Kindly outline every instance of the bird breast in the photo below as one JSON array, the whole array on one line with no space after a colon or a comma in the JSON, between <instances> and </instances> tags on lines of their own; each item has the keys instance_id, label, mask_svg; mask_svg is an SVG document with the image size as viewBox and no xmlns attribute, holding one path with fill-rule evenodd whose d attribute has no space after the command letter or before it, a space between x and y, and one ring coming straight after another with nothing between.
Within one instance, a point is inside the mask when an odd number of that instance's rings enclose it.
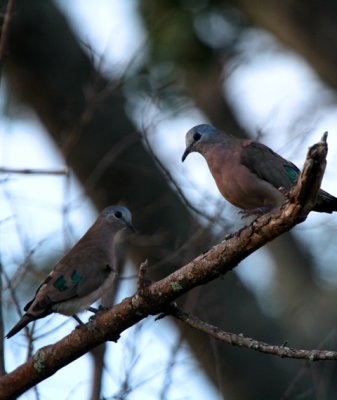
<instances>
[{"instance_id":1,"label":"bird breast","mask_svg":"<svg viewBox=\"0 0 337 400\"><path fill-rule=\"evenodd\" d=\"M222 153L220 148L213 152L210 157L205 156L210 170L218 188L224 198L237 207L247 210L268 205L274 207L280 205L284 200L284 195L273 186L266 181L257 177L257 175L253 173L245 166L240 163L240 158L233 152L227 151Z\"/></svg>"}]
</instances>

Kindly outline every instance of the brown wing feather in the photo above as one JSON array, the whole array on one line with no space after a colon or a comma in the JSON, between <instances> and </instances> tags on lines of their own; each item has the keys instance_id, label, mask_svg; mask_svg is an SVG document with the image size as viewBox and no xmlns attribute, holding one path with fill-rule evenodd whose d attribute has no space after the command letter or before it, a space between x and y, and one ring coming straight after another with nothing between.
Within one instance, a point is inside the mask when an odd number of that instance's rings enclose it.
<instances>
[{"instance_id":1,"label":"brown wing feather","mask_svg":"<svg viewBox=\"0 0 337 400\"><path fill-rule=\"evenodd\" d=\"M38 288L34 297L31 301L26 304L24 310L36 314L44 313L51 309L54 304L60 303L76 297L83 297L100 287L111 272L111 267L107 268L108 260L104 253L100 254L96 248L96 252L88 251L87 254L79 253L78 258L76 253L72 252L67 255L57 264L53 270Z\"/></svg>"},{"instance_id":2,"label":"brown wing feather","mask_svg":"<svg viewBox=\"0 0 337 400\"><path fill-rule=\"evenodd\" d=\"M294 184L300 171L294 164L280 156L268 147L258 142L248 141L243 147L240 160L242 164L246 166L249 170L260 178L268 182L278 189L278 188L282 187L289 190Z\"/></svg>"}]
</instances>

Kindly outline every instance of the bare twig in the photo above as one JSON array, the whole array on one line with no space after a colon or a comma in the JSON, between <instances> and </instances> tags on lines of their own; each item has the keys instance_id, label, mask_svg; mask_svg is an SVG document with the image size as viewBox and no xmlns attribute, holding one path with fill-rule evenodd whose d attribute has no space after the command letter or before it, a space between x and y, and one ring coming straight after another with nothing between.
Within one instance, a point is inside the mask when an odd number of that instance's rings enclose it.
<instances>
[{"instance_id":1,"label":"bare twig","mask_svg":"<svg viewBox=\"0 0 337 400\"><path fill-rule=\"evenodd\" d=\"M182 331L176 341L170 352L170 357L167 364L166 372L164 378L164 380L161 386L161 390L159 396L159 400L167 400L169 397L169 391L174 379L173 378L173 371L177 361L178 354L182 347L184 338L184 332Z\"/></svg>"},{"instance_id":2,"label":"bare twig","mask_svg":"<svg viewBox=\"0 0 337 400\"><path fill-rule=\"evenodd\" d=\"M89 176L83 186L86 192L88 192L93 189L100 178L112 163L117 159L119 155L140 140L139 136L135 134L130 134L122 139L119 143L116 144L110 149L107 152L102 158L95 168Z\"/></svg>"},{"instance_id":3,"label":"bare twig","mask_svg":"<svg viewBox=\"0 0 337 400\"><path fill-rule=\"evenodd\" d=\"M0 376L4 375L6 373L5 368L4 346L4 330L3 315L2 311L3 307L3 295L2 297L3 291L3 283L2 279L3 273L3 268L2 263L0 258Z\"/></svg>"},{"instance_id":4,"label":"bare twig","mask_svg":"<svg viewBox=\"0 0 337 400\"><path fill-rule=\"evenodd\" d=\"M200 210L196 207L188 200L168 169L164 165L157 156L150 143L148 139L147 134L144 134L143 137L149 151L151 155L160 169L162 170L164 175L168 181L172 184L181 199L186 206L193 211L198 215L204 218L213 224L217 218L208 215L203 211Z\"/></svg>"},{"instance_id":5,"label":"bare twig","mask_svg":"<svg viewBox=\"0 0 337 400\"><path fill-rule=\"evenodd\" d=\"M142 295L143 295L147 287L149 286L151 282L146 276L148 265L148 260L145 260L140 266L139 268L137 284L137 291Z\"/></svg>"},{"instance_id":6,"label":"bare twig","mask_svg":"<svg viewBox=\"0 0 337 400\"><path fill-rule=\"evenodd\" d=\"M2 269L2 275L6 282L7 287L5 287L9 290L11 297L12 304L14 304L18 315L19 315L20 319L23 315L20 307L19 302L17 298L16 293L12 284L12 280L10 280L7 274L3 268ZM27 339L28 344L27 351L27 359L32 356L33 350L33 338L32 331L33 333L33 328L31 329L26 326L24 329L25 335ZM4 337L4 335L1 336Z\"/></svg>"},{"instance_id":7,"label":"bare twig","mask_svg":"<svg viewBox=\"0 0 337 400\"><path fill-rule=\"evenodd\" d=\"M277 356L283 358L304 359L302 360L317 361L330 360L337 361L337 351L319 350L316 349L312 350L306 350L290 348L284 345L273 345L243 336L243 334L237 334L224 331L213 325L207 323L175 306L171 306L170 309L170 314L180 320L186 323L190 326L211 336L216 339L228 344L254 350L260 352Z\"/></svg>"},{"instance_id":8,"label":"bare twig","mask_svg":"<svg viewBox=\"0 0 337 400\"><path fill-rule=\"evenodd\" d=\"M102 381L103 372L105 367L104 357L105 355L107 343L102 343L101 345L96 347L92 349L90 353L93 359L93 366L94 366L92 374L92 382L91 393L90 400L96 400L101 399Z\"/></svg>"},{"instance_id":9,"label":"bare twig","mask_svg":"<svg viewBox=\"0 0 337 400\"><path fill-rule=\"evenodd\" d=\"M0 68L1 70L4 55L5 53L6 40L7 38L8 28L11 16L13 12L15 0L8 0L6 11L4 17L4 22L1 30L0 49Z\"/></svg>"},{"instance_id":10,"label":"bare twig","mask_svg":"<svg viewBox=\"0 0 337 400\"><path fill-rule=\"evenodd\" d=\"M0 173L19 174L24 174L45 175L68 175L69 171L68 168L52 169L40 169L20 168L12 168L0 167Z\"/></svg>"}]
</instances>

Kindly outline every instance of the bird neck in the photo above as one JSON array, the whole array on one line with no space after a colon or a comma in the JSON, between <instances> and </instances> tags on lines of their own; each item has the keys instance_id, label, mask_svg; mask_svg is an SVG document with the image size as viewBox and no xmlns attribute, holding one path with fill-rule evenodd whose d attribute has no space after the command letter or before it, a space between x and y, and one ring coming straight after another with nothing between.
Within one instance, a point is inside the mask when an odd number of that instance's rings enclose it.
<instances>
[{"instance_id":1,"label":"bird neck","mask_svg":"<svg viewBox=\"0 0 337 400\"><path fill-rule=\"evenodd\" d=\"M113 242L113 240L117 230L112 226L104 221L102 221L98 219L95 223L86 233L82 238L86 241L93 241L97 242L97 246L105 247L107 246L110 248Z\"/></svg>"},{"instance_id":2,"label":"bird neck","mask_svg":"<svg viewBox=\"0 0 337 400\"><path fill-rule=\"evenodd\" d=\"M213 143L204 147L202 153L207 162L209 168L215 180L216 181L221 180L224 174L230 173L232 164L239 147L237 138L224 136L223 140Z\"/></svg>"},{"instance_id":3,"label":"bird neck","mask_svg":"<svg viewBox=\"0 0 337 400\"><path fill-rule=\"evenodd\" d=\"M217 143L212 143L204 146L202 153L207 161L209 165L213 165L215 163L222 163L224 162L232 156L232 151L234 147L232 142L225 143L223 142L215 142Z\"/></svg>"}]
</instances>

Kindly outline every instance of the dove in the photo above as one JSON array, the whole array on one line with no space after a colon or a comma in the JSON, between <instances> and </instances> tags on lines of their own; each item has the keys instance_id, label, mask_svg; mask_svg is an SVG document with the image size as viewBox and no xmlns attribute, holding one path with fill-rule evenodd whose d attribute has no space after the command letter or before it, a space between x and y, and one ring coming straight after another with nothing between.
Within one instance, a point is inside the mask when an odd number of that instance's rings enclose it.
<instances>
[{"instance_id":1,"label":"dove","mask_svg":"<svg viewBox=\"0 0 337 400\"><path fill-rule=\"evenodd\" d=\"M240 139L223 132L208 124L202 124L194 127L186 133L186 148L182 157L183 162L191 152L198 152L204 157L217 186L222 196L235 206L243 210L244 215L260 215L266 213L279 206L285 201L287 192L294 186L300 173L298 167L291 162L285 159L264 144L248 139ZM325 191L320 189L313 211L331 213L337 210L337 198Z\"/></svg>"},{"instance_id":2,"label":"dove","mask_svg":"<svg viewBox=\"0 0 337 400\"><path fill-rule=\"evenodd\" d=\"M13 328L7 333L6 337L10 338L32 321L45 317L52 313L58 313L74 317L79 323L80 321L76 314L87 309L107 291L115 278L115 259L118 248L121 244L117 242L117 233L127 227L135 232L130 211L126 208L121 206L109 206L102 211L95 222L78 242L74 246L55 266L38 288L33 299L27 303L24 309L25 313Z\"/></svg>"}]
</instances>

